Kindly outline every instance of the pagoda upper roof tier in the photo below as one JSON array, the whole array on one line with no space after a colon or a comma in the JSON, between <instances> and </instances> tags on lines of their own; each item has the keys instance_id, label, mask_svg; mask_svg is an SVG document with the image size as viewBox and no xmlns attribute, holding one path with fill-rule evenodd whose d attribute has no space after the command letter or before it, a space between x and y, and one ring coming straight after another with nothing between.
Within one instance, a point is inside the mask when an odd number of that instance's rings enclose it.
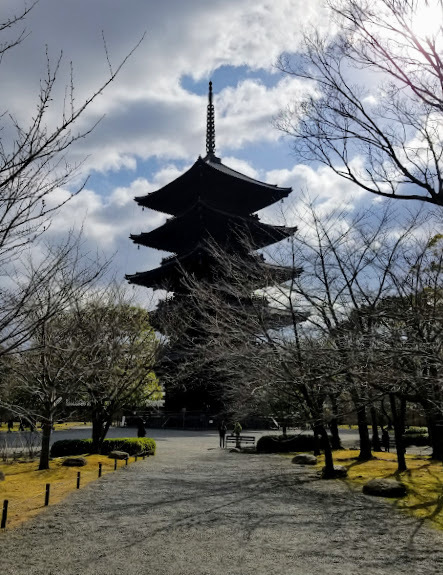
<instances>
[{"instance_id":1,"label":"pagoda upper roof tier","mask_svg":"<svg viewBox=\"0 0 443 575\"><path fill-rule=\"evenodd\" d=\"M149 232L130 236L134 243L170 252L181 253L191 250L197 243L204 241L213 241L221 245L247 243L249 249L258 249L277 242L290 236L296 232L296 227L275 226L261 222L257 216L240 216L216 209L199 200L182 215L170 219L163 225Z\"/></svg>"},{"instance_id":2,"label":"pagoda upper roof tier","mask_svg":"<svg viewBox=\"0 0 443 575\"><path fill-rule=\"evenodd\" d=\"M259 181L242 174L226 166L214 154L209 154L204 158L199 157L190 169L170 183L156 191L144 196L134 198L139 205L161 212L176 216L185 212L200 198L210 205L227 211L234 211L240 215L250 214L266 207L288 196L292 189L288 187L280 187Z\"/></svg>"},{"instance_id":3,"label":"pagoda upper roof tier","mask_svg":"<svg viewBox=\"0 0 443 575\"><path fill-rule=\"evenodd\" d=\"M126 275L126 279L131 283L155 289L163 289L169 291L182 291L186 280L185 269L187 274L200 278L207 277L208 274L215 269L212 255L204 245L199 244L192 250L179 256L173 255L163 259L160 266L151 270ZM260 264L263 274L263 278L268 278L279 284L288 281L297 276L302 272L301 268L296 268L271 264L263 261ZM253 267L255 262L254 258L260 258L263 256L249 254ZM257 289L261 286L257 284Z\"/></svg>"}]
</instances>

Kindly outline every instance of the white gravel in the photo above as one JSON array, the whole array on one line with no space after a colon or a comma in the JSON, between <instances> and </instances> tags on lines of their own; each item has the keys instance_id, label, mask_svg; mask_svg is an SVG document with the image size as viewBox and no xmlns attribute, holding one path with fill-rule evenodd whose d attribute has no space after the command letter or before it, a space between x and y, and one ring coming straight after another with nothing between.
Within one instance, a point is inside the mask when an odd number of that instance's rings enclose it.
<instances>
[{"instance_id":1,"label":"white gravel","mask_svg":"<svg viewBox=\"0 0 443 575\"><path fill-rule=\"evenodd\" d=\"M230 453L217 447L218 439L213 433L153 432L149 435L157 439L157 456L108 475L79 491L19 529L0 534L0 575L151 575L356 575L443 574L443 535L420 522L396 511L389 503L351 491L342 481L319 481L314 470L295 466L281 456Z\"/></svg>"}]
</instances>

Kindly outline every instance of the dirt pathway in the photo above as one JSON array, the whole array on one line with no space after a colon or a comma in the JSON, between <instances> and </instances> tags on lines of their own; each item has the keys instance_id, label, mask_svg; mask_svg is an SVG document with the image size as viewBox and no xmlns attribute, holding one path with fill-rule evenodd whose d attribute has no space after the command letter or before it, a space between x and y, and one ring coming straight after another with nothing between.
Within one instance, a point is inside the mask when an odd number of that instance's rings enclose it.
<instances>
[{"instance_id":1,"label":"dirt pathway","mask_svg":"<svg viewBox=\"0 0 443 575\"><path fill-rule=\"evenodd\" d=\"M282 457L230 453L215 448L216 438L211 435L157 433L158 455L108 476L78 492L23 527L0 535L0 575L145 575L354 575L441 574L443 570L443 535L395 511L389 504L349 491L343 482L318 480L312 470L297 469Z\"/></svg>"}]
</instances>

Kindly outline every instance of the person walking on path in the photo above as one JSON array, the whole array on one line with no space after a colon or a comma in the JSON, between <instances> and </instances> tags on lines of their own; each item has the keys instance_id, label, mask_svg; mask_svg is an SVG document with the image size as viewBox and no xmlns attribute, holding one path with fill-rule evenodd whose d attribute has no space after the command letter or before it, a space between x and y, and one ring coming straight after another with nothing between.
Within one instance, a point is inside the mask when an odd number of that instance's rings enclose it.
<instances>
[{"instance_id":1,"label":"person walking on path","mask_svg":"<svg viewBox=\"0 0 443 575\"><path fill-rule=\"evenodd\" d=\"M137 420L137 435L139 438L146 437L145 421L144 421L142 417L138 417Z\"/></svg>"},{"instance_id":2,"label":"person walking on path","mask_svg":"<svg viewBox=\"0 0 443 575\"><path fill-rule=\"evenodd\" d=\"M224 448L225 446L225 438L227 430L227 427L224 420L222 420L218 428L220 441L220 448Z\"/></svg>"}]
</instances>

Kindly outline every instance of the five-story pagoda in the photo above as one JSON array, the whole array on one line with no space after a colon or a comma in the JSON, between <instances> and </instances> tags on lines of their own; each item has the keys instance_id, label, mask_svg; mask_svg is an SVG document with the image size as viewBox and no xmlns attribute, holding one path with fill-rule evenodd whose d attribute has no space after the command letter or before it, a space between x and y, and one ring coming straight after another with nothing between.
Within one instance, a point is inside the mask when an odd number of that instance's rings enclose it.
<instances>
[{"instance_id":1,"label":"five-story pagoda","mask_svg":"<svg viewBox=\"0 0 443 575\"><path fill-rule=\"evenodd\" d=\"M214 259L214 251L209 247L215 243L227 253L240 254L246 258L258 260L282 282L290 278L294 272L291 268L285 268L264 263L255 251L291 236L297 228L264 224L254 213L288 196L291 190L255 180L225 166L215 154L214 108L212 98L212 82L210 82L207 112L206 156L198 159L184 174L162 188L145 196L135 198L136 202L141 206L173 216L160 227L149 232L130 236L134 243L148 247L171 252L171 256L163 259L160 266L154 269L125 276L130 283L174 292L174 298L168 298L166 305L173 306L189 297L189 283L185 281L188 276L207 281L216 280L217 263ZM183 394L166 392L166 405L171 409L202 409L210 404L213 410L216 404L210 390L201 388L207 378L202 376L200 384L188 386L194 390ZM162 325L155 326L162 331ZM244 239L248 239L247 248Z\"/></svg>"}]
</instances>

